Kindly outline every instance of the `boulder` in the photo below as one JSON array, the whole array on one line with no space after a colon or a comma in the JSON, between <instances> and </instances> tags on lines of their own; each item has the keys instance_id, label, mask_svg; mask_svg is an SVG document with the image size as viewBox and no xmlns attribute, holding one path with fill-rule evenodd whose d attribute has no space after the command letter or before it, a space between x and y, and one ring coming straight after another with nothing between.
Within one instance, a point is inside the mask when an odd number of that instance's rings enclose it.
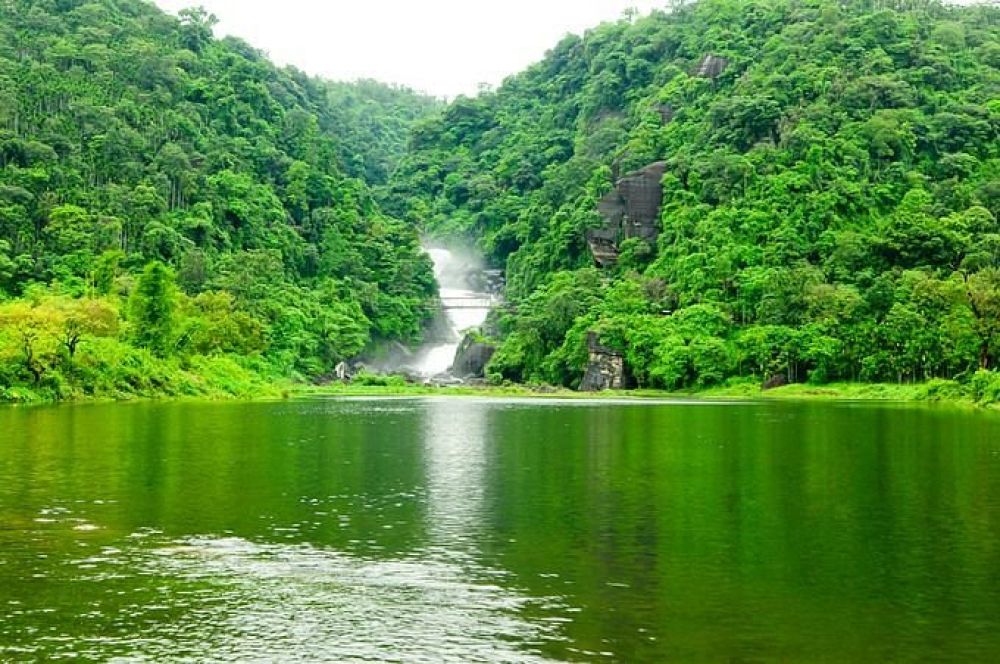
<instances>
[{"instance_id":1,"label":"boulder","mask_svg":"<svg viewBox=\"0 0 1000 664\"><path fill-rule=\"evenodd\" d=\"M477 335L467 334L458 347L451 371L452 375L463 379L472 378L485 378L485 368L497 350L496 346L481 340Z\"/></svg>"},{"instance_id":2,"label":"boulder","mask_svg":"<svg viewBox=\"0 0 1000 664\"><path fill-rule=\"evenodd\" d=\"M584 392L597 392L612 389L626 389L629 385L625 364L624 357L621 353L601 344L597 332L588 332L588 339L589 363L584 377L579 389Z\"/></svg>"},{"instance_id":3,"label":"boulder","mask_svg":"<svg viewBox=\"0 0 1000 664\"><path fill-rule=\"evenodd\" d=\"M494 269L482 270L483 286L480 290L497 296L502 295L506 286L504 270Z\"/></svg>"},{"instance_id":4,"label":"boulder","mask_svg":"<svg viewBox=\"0 0 1000 664\"><path fill-rule=\"evenodd\" d=\"M617 189L625 207L625 216L622 220L622 229L625 238L637 237L655 244L659 231L659 216L663 198L662 180L666 170L666 162L655 162L639 171L629 174L619 181Z\"/></svg>"},{"instance_id":5,"label":"boulder","mask_svg":"<svg viewBox=\"0 0 1000 664\"><path fill-rule=\"evenodd\" d=\"M765 391L779 388L788 385L788 381L785 374L777 374L767 379L763 384L761 388Z\"/></svg>"},{"instance_id":6,"label":"boulder","mask_svg":"<svg viewBox=\"0 0 1000 664\"><path fill-rule=\"evenodd\" d=\"M449 374L439 374L423 381L423 385L437 387L458 387L466 384L464 380L455 377Z\"/></svg>"},{"instance_id":7,"label":"boulder","mask_svg":"<svg viewBox=\"0 0 1000 664\"><path fill-rule=\"evenodd\" d=\"M596 229L591 229L587 234L587 241L592 255L597 266L603 268L612 267L618 262L619 254L617 243L618 237L618 230L603 228Z\"/></svg>"},{"instance_id":8,"label":"boulder","mask_svg":"<svg viewBox=\"0 0 1000 664\"><path fill-rule=\"evenodd\" d=\"M335 366L334 373L336 379L342 382L348 381L351 377L352 373L349 365L345 362L341 362Z\"/></svg>"}]
</instances>

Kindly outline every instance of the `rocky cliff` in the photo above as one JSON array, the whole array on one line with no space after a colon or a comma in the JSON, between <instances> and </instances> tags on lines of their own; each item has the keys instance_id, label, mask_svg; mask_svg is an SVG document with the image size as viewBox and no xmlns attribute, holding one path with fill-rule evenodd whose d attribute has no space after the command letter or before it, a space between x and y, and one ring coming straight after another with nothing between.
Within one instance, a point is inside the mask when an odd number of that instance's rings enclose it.
<instances>
[{"instance_id":1,"label":"rocky cliff","mask_svg":"<svg viewBox=\"0 0 1000 664\"><path fill-rule=\"evenodd\" d=\"M584 392L596 392L611 389L627 389L631 386L625 364L624 356L617 351L601 344L598 333L590 331L588 338L589 364L579 389Z\"/></svg>"},{"instance_id":2,"label":"rocky cliff","mask_svg":"<svg viewBox=\"0 0 1000 664\"><path fill-rule=\"evenodd\" d=\"M718 78L729 67L729 61L725 58L715 55L709 54L704 56L698 65L694 73L698 77L713 79Z\"/></svg>"},{"instance_id":3,"label":"rocky cliff","mask_svg":"<svg viewBox=\"0 0 1000 664\"><path fill-rule=\"evenodd\" d=\"M659 216L663 198L662 179L666 169L666 162L655 162L640 170L628 174L617 182L615 188L598 203L598 210L605 222L603 227L590 230L587 234L587 240L596 263L601 267L611 266L617 261L619 244L627 238L638 238L655 245L659 232Z\"/></svg>"}]
</instances>

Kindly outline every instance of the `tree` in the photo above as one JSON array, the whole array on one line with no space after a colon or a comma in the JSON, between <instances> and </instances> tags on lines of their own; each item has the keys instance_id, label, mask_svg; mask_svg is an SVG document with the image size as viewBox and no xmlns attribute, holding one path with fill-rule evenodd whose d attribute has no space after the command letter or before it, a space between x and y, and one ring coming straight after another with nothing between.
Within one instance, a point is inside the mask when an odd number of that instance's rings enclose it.
<instances>
[{"instance_id":1,"label":"tree","mask_svg":"<svg viewBox=\"0 0 1000 664\"><path fill-rule=\"evenodd\" d=\"M129 307L132 336L138 345L149 349L161 356L169 355L174 349L175 344L177 296L173 272L161 262L151 262L145 269L139 279L131 298Z\"/></svg>"},{"instance_id":2,"label":"tree","mask_svg":"<svg viewBox=\"0 0 1000 664\"><path fill-rule=\"evenodd\" d=\"M89 298L77 299L58 297L45 302L45 306L52 307L55 311L54 319L58 327L58 337L60 344L72 362L81 342L87 337L110 337L117 334L119 327L119 317L117 309L105 300Z\"/></svg>"},{"instance_id":3,"label":"tree","mask_svg":"<svg viewBox=\"0 0 1000 664\"><path fill-rule=\"evenodd\" d=\"M391 206L432 233L464 235L476 241L493 263L506 268L509 309L502 319L495 375L571 383L579 371L586 331L596 328L625 358L639 382L678 386L740 374L817 381L866 378L875 380L962 376L970 367L970 340L988 333L972 312L959 275L1000 267L1000 230L996 226L999 107L991 92L1000 82L992 54L1000 51L997 9L943 8L933 2L825 2L704 0L670 5L678 10L610 24L560 43L541 63L511 78L493 93L454 102L442 116L422 121L389 185ZM660 279L671 296L652 312L633 309L627 284L635 274ZM692 335L673 314L694 305L712 305L728 316L721 327ZM665 161L658 215L655 196L636 195L628 172ZM604 266L589 289L565 288L565 277L596 263ZM636 213L653 218L648 236L627 240ZM977 282L980 304L987 309L989 287ZM614 182L622 197L603 198Z\"/></svg>"},{"instance_id":4,"label":"tree","mask_svg":"<svg viewBox=\"0 0 1000 664\"><path fill-rule=\"evenodd\" d=\"M0 240L0 296L10 287L11 281L16 269L16 266L11 255L11 244L5 240Z\"/></svg>"},{"instance_id":5,"label":"tree","mask_svg":"<svg viewBox=\"0 0 1000 664\"><path fill-rule=\"evenodd\" d=\"M966 278L969 302L976 319L976 331L980 339L979 358L980 369L990 369L994 367L1000 354L1000 268L987 268Z\"/></svg>"},{"instance_id":6,"label":"tree","mask_svg":"<svg viewBox=\"0 0 1000 664\"><path fill-rule=\"evenodd\" d=\"M265 54L236 38L214 39L216 18L202 8L186 9L175 19L146 1L10 0L0 6L0 299L26 297L31 306L10 316L28 321L54 316L42 336L29 325L5 326L0 344L7 366L0 362L2 380L35 384L50 376L75 392L174 389L169 376L153 387L141 376L125 381L118 374L152 359L130 347L145 346L158 355L265 355L260 365L312 375L326 371L330 358L357 355L376 331L386 339L413 340L420 336L436 293L432 267L420 248L417 226L386 216L370 186L384 184L405 152L411 125L444 106L432 97L371 81L333 84L270 63ZM187 296L176 292L168 265L178 270ZM117 338L117 310L125 312L126 335ZM339 282L332 300L327 277ZM113 362L130 354L134 363ZM164 265L145 269L150 260Z\"/></svg>"},{"instance_id":7,"label":"tree","mask_svg":"<svg viewBox=\"0 0 1000 664\"><path fill-rule=\"evenodd\" d=\"M184 328L181 334L182 344L187 351L202 355L209 355L221 353L234 353L244 356L261 352L266 347L264 325L260 320L239 309L233 296L226 292L211 291L202 293L186 302Z\"/></svg>"},{"instance_id":8,"label":"tree","mask_svg":"<svg viewBox=\"0 0 1000 664\"><path fill-rule=\"evenodd\" d=\"M181 34L181 44L195 53L199 53L212 41L214 28L218 23L218 18L201 7L182 9L178 14L182 25Z\"/></svg>"},{"instance_id":9,"label":"tree","mask_svg":"<svg viewBox=\"0 0 1000 664\"><path fill-rule=\"evenodd\" d=\"M39 385L45 375L58 361L56 340L60 324L59 317L52 307L39 306L29 301L18 301L0 306L0 329L13 337L19 348L21 366L31 377L34 385Z\"/></svg>"}]
</instances>

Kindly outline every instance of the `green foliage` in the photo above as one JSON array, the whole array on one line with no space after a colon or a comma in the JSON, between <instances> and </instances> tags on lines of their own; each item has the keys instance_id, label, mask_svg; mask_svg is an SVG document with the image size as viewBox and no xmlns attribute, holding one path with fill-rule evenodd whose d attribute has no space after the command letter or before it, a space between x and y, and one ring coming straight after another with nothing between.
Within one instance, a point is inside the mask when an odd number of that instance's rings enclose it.
<instances>
[{"instance_id":1,"label":"green foliage","mask_svg":"<svg viewBox=\"0 0 1000 664\"><path fill-rule=\"evenodd\" d=\"M158 355L163 356L170 354L175 345L176 305L176 289L172 272L161 263L155 262L148 265L140 277L130 301L130 321L133 331L133 338L140 347L148 348Z\"/></svg>"},{"instance_id":2,"label":"green foliage","mask_svg":"<svg viewBox=\"0 0 1000 664\"><path fill-rule=\"evenodd\" d=\"M147 367L183 362L206 369L220 355L255 357L284 374L321 374L380 339L418 340L436 294L431 268L412 227L383 213L368 185L383 185L404 149L410 124L437 108L436 100L372 82L333 84L272 65L261 53L235 38L214 39L215 18L201 9L184 10L174 19L144 0L44 1L11 0L0 4L0 297L26 297L39 285L51 285L53 293L86 303L105 295L115 311L128 311L127 331L107 333L126 364ZM23 335L32 319L45 331L49 309L28 302L5 318L5 366L0 386L36 385L55 375L73 388L101 378L78 367L71 373L55 361L59 344L44 333ZM148 375L135 383L137 392L155 392L162 381ZM110 392L129 392L114 379L104 387Z\"/></svg>"},{"instance_id":3,"label":"green foliage","mask_svg":"<svg viewBox=\"0 0 1000 664\"><path fill-rule=\"evenodd\" d=\"M406 379L401 376L376 374L364 372L360 372L351 379L351 384L355 386L370 387L386 387L403 388L408 385Z\"/></svg>"},{"instance_id":4,"label":"green foliage","mask_svg":"<svg viewBox=\"0 0 1000 664\"><path fill-rule=\"evenodd\" d=\"M985 404L1000 404L1000 373L988 371L978 371L973 376L970 382L971 391L973 397L977 402Z\"/></svg>"},{"instance_id":5,"label":"green foliage","mask_svg":"<svg viewBox=\"0 0 1000 664\"><path fill-rule=\"evenodd\" d=\"M374 185L386 185L396 165L406 152L411 126L414 122L439 110L443 104L431 97L418 94L406 88L390 86L371 80L360 80L354 83L328 83L328 104L329 112L325 128L338 135L338 152L346 173Z\"/></svg>"},{"instance_id":6,"label":"green foliage","mask_svg":"<svg viewBox=\"0 0 1000 664\"><path fill-rule=\"evenodd\" d=\"M736 377L755 382L917 381L960 379L1000 365L1000 280L1000 68L1000 9L935 2L806 0L699 0L637 20L606 24L560 43L541 61L491 93L455 101L443 114L417 123L409 151L390 182L388 204L396 213L437 233L461 233L477 239L493 263L507 267L509 308L499 321L504 340L489 370L493 381L547 381L574 387L586 369L588 332L621 353L640 385L673 389L712 386ZM623 241L617 267L594 271L585 231L600 224L595 205L616 177L655 161L666 162L658 242ZM715 79L701 70L707 55L725 58L728 64Z\"/></svg>"}]
</instances>

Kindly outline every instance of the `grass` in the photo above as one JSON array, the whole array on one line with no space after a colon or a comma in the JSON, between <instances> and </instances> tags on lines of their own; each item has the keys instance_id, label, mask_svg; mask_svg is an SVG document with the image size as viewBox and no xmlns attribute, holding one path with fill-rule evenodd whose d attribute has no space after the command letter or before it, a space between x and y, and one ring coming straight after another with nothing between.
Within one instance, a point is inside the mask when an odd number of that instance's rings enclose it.
<instances>
[{"instance_id":1,"label":"grass","mask_svg":"<svg viewBox=\"0 0 1000 664\"><path fill-rule=\"evenodd\" d=\"M962 382L938 380L916 384L884 384L840 383L821 385L797 384L764 391L757 381L735 380L724 385L706 389L674 392L657 390L610 391L601 393L581 393L545 385L460 386L441 387L406 383L401 377L362 374L352 384L309 385L278 377L272 368L230 356L199 357L183 362L175 359L163 360L138 350L124 355L113 353L119 348L109 347L103 356L98 355L79 366L73 380L60 379L40 388L22 386L0 387L0 403L48 403L64 401L123 401L139 399L254 400L287 398L298 396L366 397L424 396L564 398L584 399L633 398L686 398L764 400L850 400L946 403L971 407L1000 405L1000 373L980 372Z\"/></svg>"},{"instance_id":2,"label":"grass","mask_svg":"<svg viewBox=\"0 0 1000 664\"><path fill-rule=\"evenodd\" d=\"M796 384L765 391L758 384L743 382L701 390L682 391L642 390L618 390L599 393L581 393L566 389L543 386L523 386L439 387L407 384L386 386L338 384L323 386L297 386L292 389L291 395L360 397L428 396L565 398L588 399L628 398L671 399L681 398L775 400L848 400L943 403L967 406L977 405L977 401L967 387L952 381L934 381L920 384L883 384L839 383L823 385Z\"/></svg>"},{"instance_id":3,"label":"grass","mask_svg":"<svg viewBox=\"0 0 1000 664\"><path fill-rule=\"evenodd\" d=\"M744 383L709 389L698 393L704 396L737 396L771 400L778 399L804 399L819 400L826 399L849 400L908 401L959 400L958 393L948 399L934 399L929 389L930 383L916 384L896 384L836 383L820 385L802 384L789 385L765 391L757 385Z\"/></svg>"}]
</instances>

